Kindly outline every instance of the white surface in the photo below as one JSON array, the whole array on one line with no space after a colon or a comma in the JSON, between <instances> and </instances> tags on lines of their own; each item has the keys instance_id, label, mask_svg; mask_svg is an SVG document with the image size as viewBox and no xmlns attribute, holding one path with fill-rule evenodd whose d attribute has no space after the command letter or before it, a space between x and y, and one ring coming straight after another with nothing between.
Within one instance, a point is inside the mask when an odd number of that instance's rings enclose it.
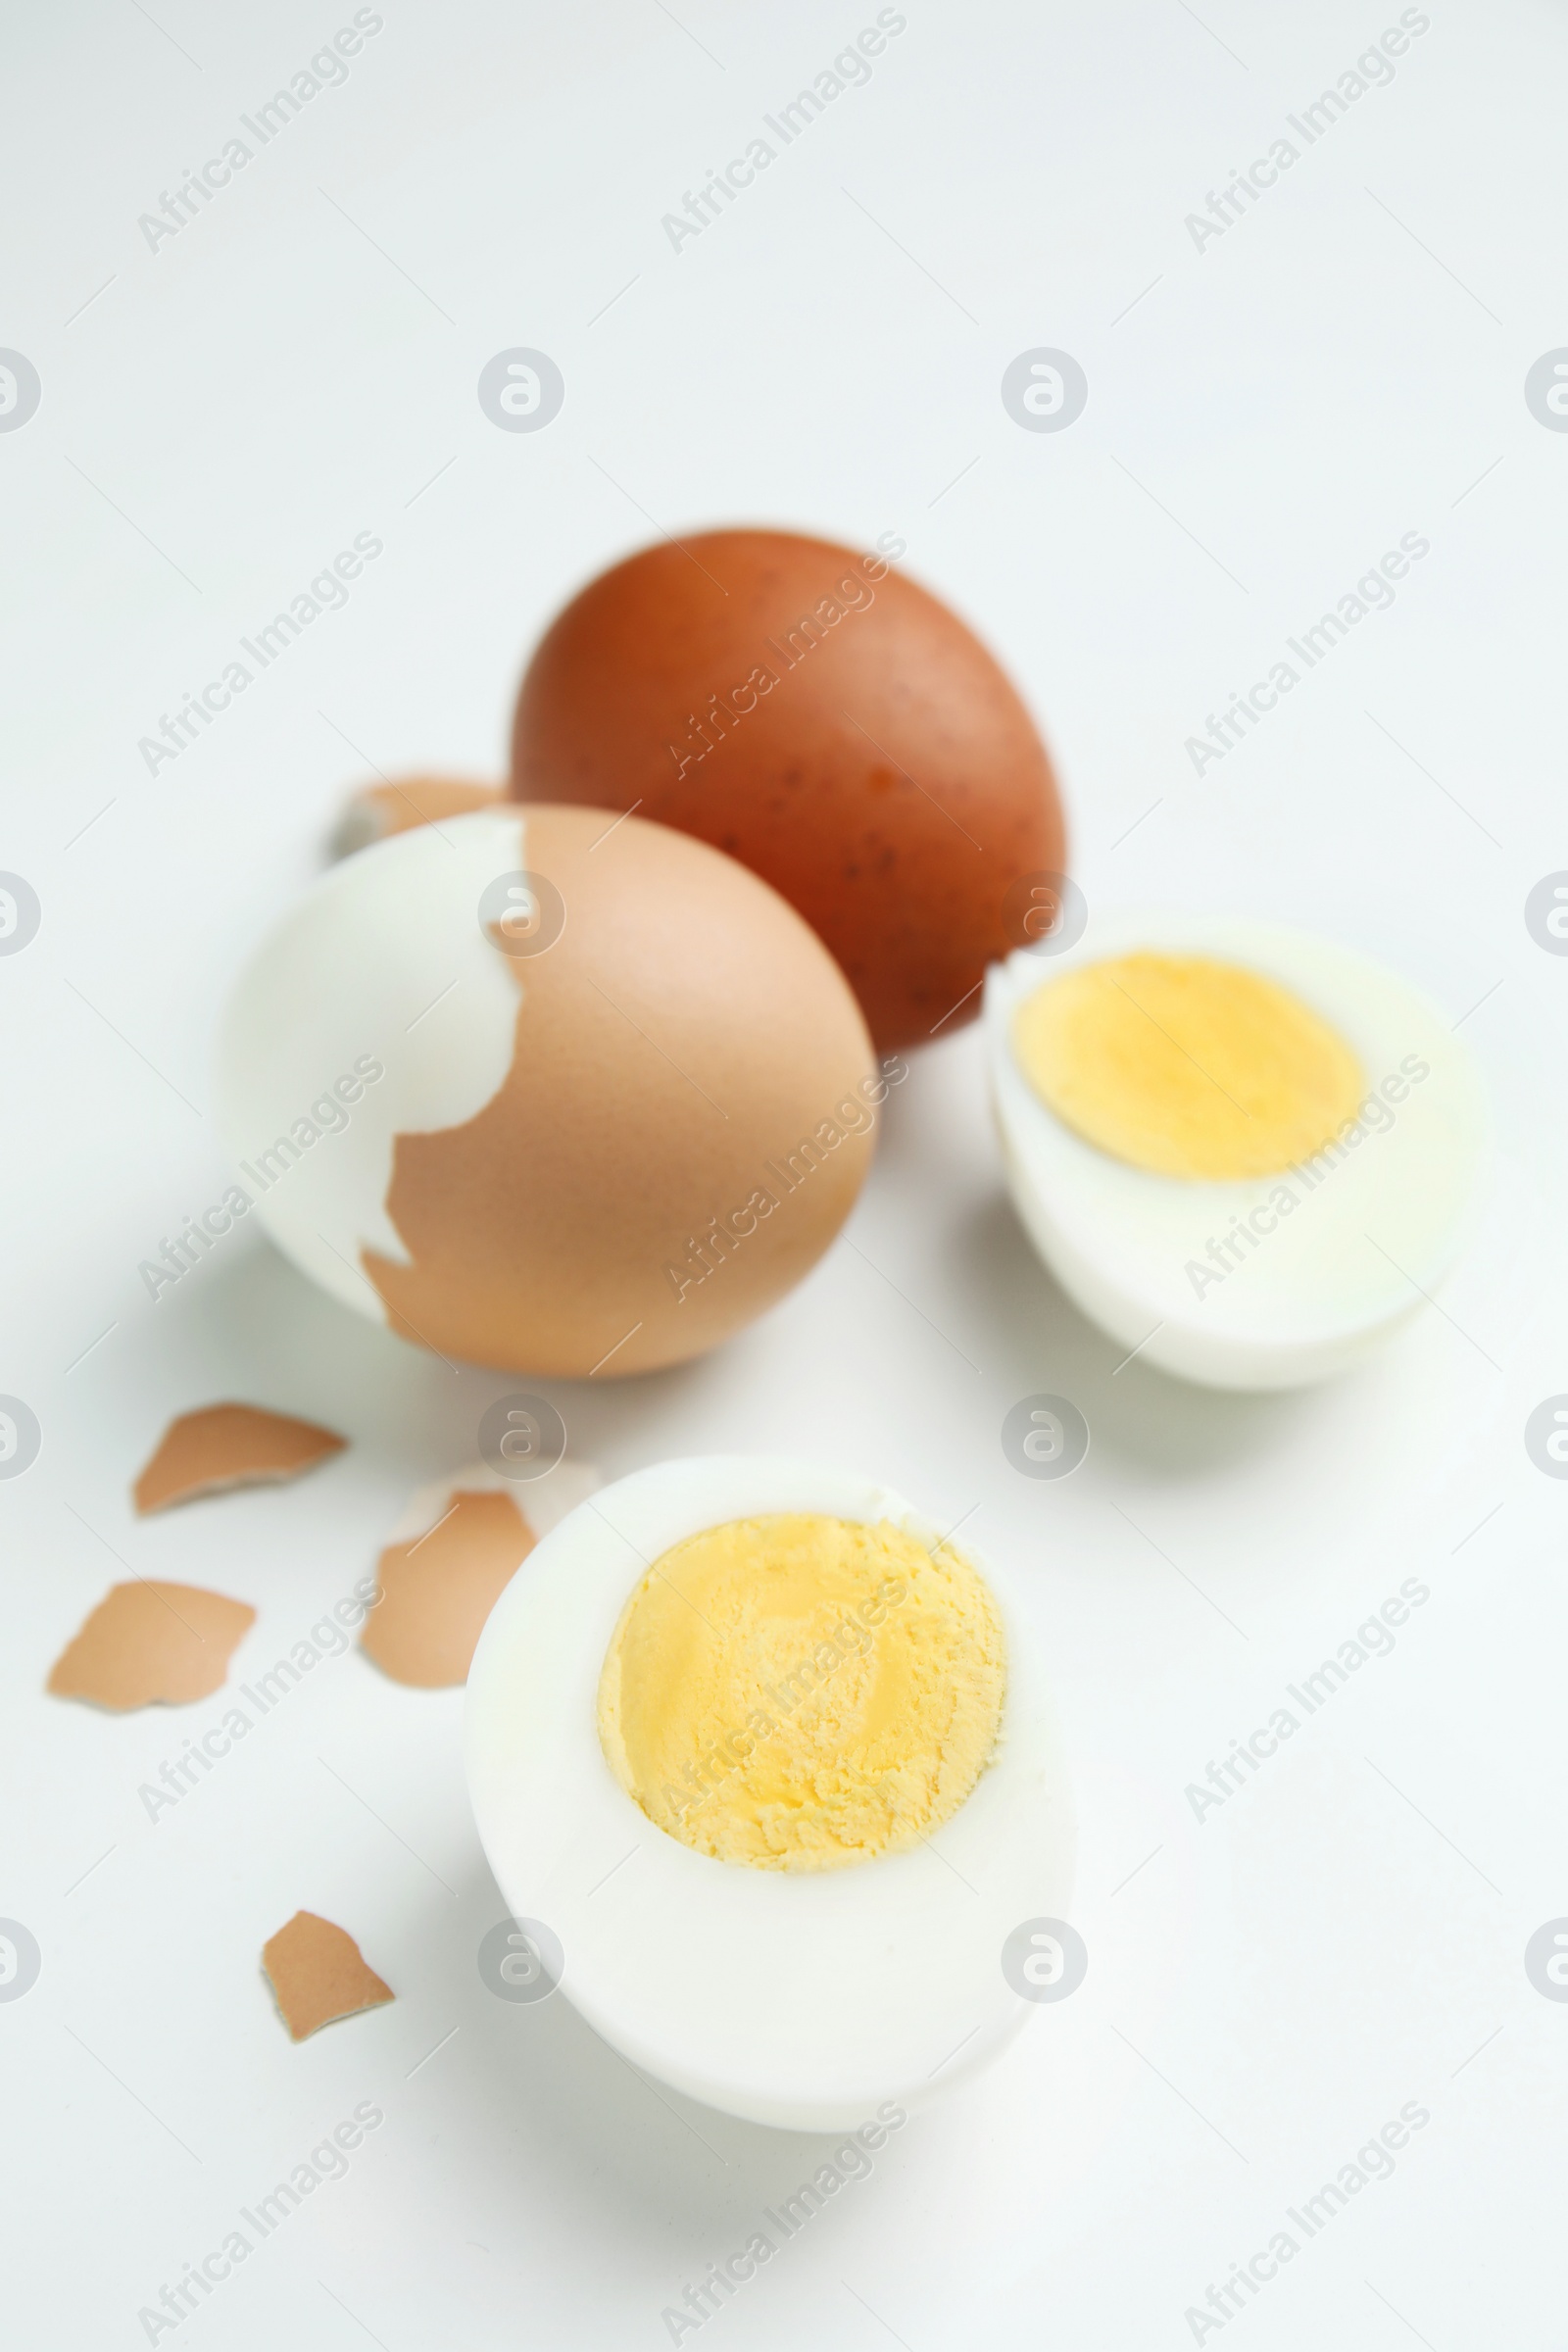
<instances>
[{"instance_id":1,"label":"white surface","mask_svg":"<svg viewBox=\"0 0 1568 2352\"><path fill-rule=\"evenodd\" d=\"M808 1461L736 1455L667 1461L613 1484L544 1542L493 1609L470 1671L464 1737L467 1778L484 1849L514 1916L546 1921L565 1951L561 1992L632 2063L723 2112L780 2128L853 2131L889 2099L911 2110L946 2098L1038 2014L1006 1982L998 1955L1020 1921L1066 1917L1072 1893L1073 1805L1055 1712L1011 1586L958 1535L956 1542L991 1585L1008 1645L1006 1690L999 1750L960 1809L918 1848L832 1872L783 1874L723 1863L657 1831L612 1772L598 1738L598 1693L607 1653L631 1594L652 1563L702 1529L773 1512L815 1512L873 1525L885 1519L933 1549L948 1532L880 1483Z\"/></svg>"},{"instance_id":2,"label":"white surface","mask_svg":"<svg viewBox=\"0 0 1568 2352\"><path fill-rule=\"evenodd\" d=\"M1090 903L1195 906L1310 923L1409 972L1474 1041L1499 1119L1499 1189L1445 1303L1359 1374L1308 1396L1227 1399L1118 1359L1053 1290L1004 1201L973 1027L915 1058L849 1233L788 1302L714 1358L624 1386L552 1384L576 1454L614 1474L692 1449L790 1449L892 1483L1019 1577L1064 1714L1082 1831L1075 1913L1091 1970L997 2070L899 2133L701 2332L729 2347L1189 2346L1186 2313L1411 2100L1432 2120L1208 2346L1557 2346L1568 2016L1525 1981L1526 1936L1568 1909L1562 1688L1566 1486L1539 1474L1520 1443L1526 1413L1568 1384L1562 1306L1567 967L1525 932L1525 893L1567 861L1560 786L1567 443L1525 409L1525 369L1562 342L1564 24L1526 0L1453 9L1221 239L1198 253L1182 220L1397 16L1211 0L930 10L699 239L672 253L660 219L875 15L813 4L785 13L618 0L584 11L409 8L174 240L149 253L135 220L350 17L285 5L242 18L157 0L12 13L2 153L11 245L1 336L38 366L45 405L0 447L6 649L3 865L32 880L45 927L1 968L8 1276L0 1384L38 1411L45 1450L1 1495L3 1895L43 1945L44 1975L0 2016L9 2327L19 2344L140 2345L137 2310L363 2100L386 2121L165 2345L425 2348L667 2344L661 2314L822 2161L823 2149L657 2097L561 2002L510 2008L482 1988L473 1953L500 1910L463 1794L459 1694L398 1690L354 1655L326 1659L156 1824L136 1792L220 1705L112 1719L41 1695L47 1664L125 1563L255 1601L234 1673L250 1684L364 1574L412 1486L468 1461L496 1378L449 1371L326 1299L246 1230L152 1302L136 1264L229 1180L213 1124L213 1027L240 962L316 866L343 789L376 767L496 770L522 650L568 588L662 526L771 516L865 543L904 530L909 566L980 624L1050 726ZM133 1522L125 1489L171 1412L231 1394L327 1419L355 1444L299 1486ZM1433 541L1417 572L1200 780L1183 743L1408 529ZM399 1997L294 2048L257 1974L261 1942L300 1904L344 1921ZM386 552L192 747L149 776L136 742L365 529ZM1198 1821L1183 1792L1411 1575L1431 1598L1237 1793ZM1016 1476L998 1442L1006 1409L1042 1389L1073 1396L1094 1431L1088 1462L1060 1485ZM1088 370L1090 406L1063 434L1019 431L997 391L1016 353L1059 343ZM568 401L543 433L501 433L476 405L480 367L514 344L558 359Z\"/></svg>"},{"instance_id":3,"label":"white surface","mask_svg":"<svg viewBox=\"0 0 1568 2352\"><path fill-rule=\"evenodd\" d=\"M1344 1372L1436 1298L1472 1229L1490 1156L1490 1117L1471 1052L1447 1015L1385 966L1300 928L1161 910L1091 915L1082 940L1051 961L1022 949L989 970L983 999L991 1094L1009 1189L1026 1230L1073 1301L1114 1339L1164 1370L1226 1389L1290 1389ZM1268 975L1328 1022L1358 1057L1365 1087L1357 1112L1304 1167L1235 1183L1197 1183L1164 1177L1113 1159L1084 1141L1045 1104L1012 1050L1015 1013L1030 997L1073 966L1146 950L1203 955ZM1254 1238L1231 1240L1239 1223Z\"/></svg>"}]
</instances>

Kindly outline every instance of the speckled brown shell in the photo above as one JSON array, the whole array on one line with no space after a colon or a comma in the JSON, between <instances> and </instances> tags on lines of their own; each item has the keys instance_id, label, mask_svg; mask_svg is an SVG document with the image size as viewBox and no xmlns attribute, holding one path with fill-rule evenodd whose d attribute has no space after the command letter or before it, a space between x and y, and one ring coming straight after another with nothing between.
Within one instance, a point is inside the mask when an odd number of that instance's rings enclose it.
<instances>
[{"instance_id":1,"label":"speckled brown shell","mask_svg":"<svg viewBox=\"0 0 1568 2352\"><path fill-rule=\"evenodd\" d=\"M515 716L511 788L514 797L631 808L722 848L772 884L811 924L846 970L882 1051L918 1043L975 1016L984 966L1022 942L1008 931L1005 892L1020 875L1063 870L1065 834L1051 763L1022 702L991 655L944 605L877 558L795 534L749 529L704 533L645 550L592 581L552 623L524 676Z\"/></svg>"}]
</instances>

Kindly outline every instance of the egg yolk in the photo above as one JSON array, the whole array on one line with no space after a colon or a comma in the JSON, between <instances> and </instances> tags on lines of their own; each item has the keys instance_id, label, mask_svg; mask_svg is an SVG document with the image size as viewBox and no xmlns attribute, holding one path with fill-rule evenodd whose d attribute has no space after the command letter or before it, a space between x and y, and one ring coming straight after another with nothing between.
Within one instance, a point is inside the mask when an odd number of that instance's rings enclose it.
<instances>
[{"instance_id":1,"label":"egg yolk","mask_svg":"<svg viewBox=\"0 0 1568 2352\"><path fill-rule=\"evenodd\" d=\"M834 1869L907 1848L939 1829L969 1796L998 1740L1006 1673L1004 1637L994 1597L976 1570L948 1544L931 1550L887 1522L869 1525L795 1513L733 1521L693 1536L662 1554L632 1592L603 1664L597 1716L603 1752L620 1784L655 1824L692 1848L725 1861L789 1872Z\"/></svg>"},{"instance_id":2,"label":"egg yolk","mask_svg":"<svg viewBox=\"0 0 1568 2352\"><path fill-rule=\"evenodd\" d=\"M1253 971L1199 956L1140 953L1079 967L1048 983L1016 1007L1012 1029L1013 1051L1025 1076L1047 1106L1086 1141L1140 1169L1187 1180L1235 1181L1279 1172L1313 1155L1355 1111L1365 1088L1360 1062L1342 1037L1287 989Z\"/></svg>"}]
</instances>

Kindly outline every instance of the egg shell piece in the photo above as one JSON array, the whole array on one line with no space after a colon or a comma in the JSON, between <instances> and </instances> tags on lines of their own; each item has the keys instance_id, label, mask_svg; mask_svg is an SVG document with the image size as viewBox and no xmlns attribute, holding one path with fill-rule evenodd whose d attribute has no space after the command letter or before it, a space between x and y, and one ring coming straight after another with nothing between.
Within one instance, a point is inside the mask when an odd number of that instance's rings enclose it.
<instances>
[{"instance_id":1,"label":"egg shell piece","mask_svg":"<svg viewBox=\"0 0 1568 2352\"><path fill-rule=\"evenodd\" d=\"M388 1678L413 1688L446 1688L465 1682L488 1610L542 1535L599 1485L598 1473L589 1466L562 1461L540 1480L512 1479L482 1463L422 1488L404 1509L378 1560L378 1593L368 1609L358 1645Z\"/></svg>"},{"instance_id":2,"label":"egg shell piece","mask_svg":"<svg viewBox=\"0 0 1568 2352\"><path fill-rule=\"evenodd\" d=\"M131 1493L138 1515L149 1515L196 1497L250 1485L284 1483L343 1449L348 1441L323 1427L250 1404L230 1402L193 1410L173 1418L134 1483Z\"/></svg>"},{"instance_id":3,"label":"egg shell piece","mask_svg":"<svg viewBox=\"0 0 1568 2352\"><path fill-rule=\"evenodd\" d=\"M255 1622L257 1611L249 1604L199 1587L140 1578L115 1586L93 1609L51 1668L46 1687L56 1696L77 1698L116 1713L155 1704L183 1705L216 1692L225 1682L231 1653Z\"/></svg>"},{"instance_id":4,"label":"egg shell piece","mask_svg":"<svg viewBox=\"0 0 1568 2352\"><path fill-rule=\"evenodd\" d=\"M263 1945L262 1964L279 2014L294 2041L303 2040L325 2025L395 2000L391 1987L365 1960L356 1940L344 1929L317 1914L301 1909Z\"/></svg>"},{"instance_id":5,"label":"egg shell piece","mask_svg":"<svg viewBox=\"0 0 1568 2352\"><path fill-rule=\"evenodd\" d=\"M1465 1246L1492 1155L1490 1114L1475 1059L1437 1007L1399 975L1333 940L1292 927L1246 918L1157 912L1097 916L1074 948L1055 957L1021 950L987 974L985 1013L989 1084L1009 1190L1021 1220L1045 1262L1079 1308L1141 1360L1204 1385L1247 1390L1296 1388L1337 1375L1421 1311ZM1382 1125L1298 1168L1234 1183L1188 1182L1137 1169L1095 1149L1054 1116L1030 1087L1011 1049L1012 1014L1022 1000L1070 967L1143 950L1199 955L1246 966L1281 983L1335 1027L1359 1057ZM1264 1229L1233 1265L1215 1270L1208 1244L1255 1215ZM1399 1067L1410 1056L1429 1072L1414 1082ZM1282 1211L1277 1188L1289 1191L1294 1206Z\"/></svg>"},{"instance_id":6,"label":"egg shell piece","mask_svg":"<svg viewBox=\"0 0 1568 2352\"><path fill-rule=\"evenodd\" d=\"M664 1463L611 1485L541 1543L497 1604L472 1661L465 1719L466 1768L480 1838L513 1914L545 1921L564 1946L563 1993L633 2064L708 2105L783 2130L850 2130L889 2097L921 2106L996 2055L1030 2012L1003 1977L1002 1945L1023 1920L1065 1916L1070 1899L1074 1837L1070 1794L1053 1706L1004 1581L964 1543L998 1601L1008 1642L1008 1683L1000 1746L972 1794L925 1847L822 1874L782 1874L715 1860L658 1831L614 1778L598 1740L597 1694L604 1658L629 1594L651 1561L700 1528L766 1513L811 1511L873 1524L885 1517L932 1546L945 1533L890 1489L844 1471L788 1459L718 1456Z\"/></svg>"}]
</instances>

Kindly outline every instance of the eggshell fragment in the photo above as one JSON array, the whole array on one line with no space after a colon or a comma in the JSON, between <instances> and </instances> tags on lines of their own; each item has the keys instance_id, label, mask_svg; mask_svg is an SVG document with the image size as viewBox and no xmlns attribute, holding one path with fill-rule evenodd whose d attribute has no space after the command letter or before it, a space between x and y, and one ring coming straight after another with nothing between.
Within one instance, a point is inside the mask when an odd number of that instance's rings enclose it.
<instances>
[{"instance_id":1,"label":"eggshell fragment","mask_svg":"<svg viewBox=\"0 0 1568 2352\"><path fill-rule=\"evenodd\" d=\"M174 1418L135 1483L132 1493L138 1514L146 1515L206 1494L253 1484L285 1482L345 1447L347 1441L322 1427L245 1404L229 1403L205 1408Z\"/></svg>"},{"instance_id":2,"label":"eggshell fragment","mask_svg":"<svg viewBox=\"0 0 1568 2352\"><path fill-rule=\"evenodd\" d=\"M211 1694L224 1684L231 1652L256 1619L255 1608L213 1592L181 1584L139 1581L116 1585L94 1609L51 1669L46 1688L54 1695L78 1698L112 1711L125 1711L156 1703L182 1704Z\"/></svg>"},{"instance_id":3,"label":"eggshell fragment","mask_svg":"<svg viewBox=\"0 0 1568 2352\"><path fill-rule=\"evenodd\" d=\"M410 1544L388 1546L379 1557L380 1598L361 1637L361 1646L393 1681L431 1689L464 1683L475 1643L492 1605L534 1542L510 1494L457 1493L441 1522Z\"/></svg>"},{"instance_id":4,"label":"eggshell fragment","mask_svg":"<svg viewBox=\"0 0 1568 2352\"><path fill-rule=\"evenodd\" d=\"M583 802L673 825L724 850L769 881L818 932L850 978L880 1051L906 1046L976 1017L985 966L1026 941L1017 895L1066 864L1062 817L1050 760L1022 701L992 656L951 610L876 555L779 531L728 528L647 548L596 578L557 616L522 678L514 730L511 793L517 801Z\"/></svg>"},{"instance_id":5,"label":"eggshell fragment","mask_svg":"<svg viewBox=\"0 0 1568 2352\"><path fill-rule=\"evenodd\" d=\"M478 1464L414 1496L379 1560L377 1596L367 1618L360 1645L389 1679L417 1688L438 1688L464 1684L480 1633L499 1595L538 1540L598 1484L598 1473L585 1465L559 1465L544 1483L514 1481Z\"/></svg>"},{"instance_id":6,"label":"eggshell fragment","mask_svg":"<svg viewBox=\"0 0 1568 2352\"><path fill-rule=\"evenodd\" d=\"M388 1985L364 1960L356 1940L344 1930L317 1914L301 1910L264 1945L262 1959L281 2017L296 2043L327 2023L393 2001L395 1996Z\"/></svg>"},{"instance_id":7,"label":"eggshell fragment","mask_svg":"<svg viewBox=\"0 0 1568 2352\"><path fill-rule=\"evenodd\" d=\"M344 805L332 842L333 852L341 858L395 834L491 805L501 797L502 788L494 784L420 775L397 780L382 780L360 787Z\"/></svg>"}]
</instances>

